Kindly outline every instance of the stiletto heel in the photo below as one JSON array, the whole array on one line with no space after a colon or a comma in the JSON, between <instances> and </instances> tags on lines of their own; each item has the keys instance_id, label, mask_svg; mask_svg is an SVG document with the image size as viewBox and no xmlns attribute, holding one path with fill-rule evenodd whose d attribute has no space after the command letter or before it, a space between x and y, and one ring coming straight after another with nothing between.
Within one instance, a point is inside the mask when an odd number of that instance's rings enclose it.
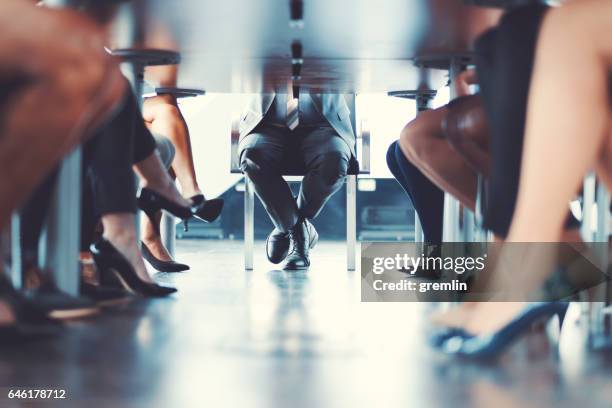
<instances>
[{"instance_id":1,"label":"stiletto heel","mask_svg":"<svg viewBox=\"0 0 612 408\"><path fill-rule=\"evenodd\" d=\"M564 316L568 306L567 302L548 302L544 303L533 303L528 306L512 321L498 331L491 334L476 336L461 330L442 342L440 349L450 355L478 359L489 359L497 357L509 346L523 334L528 331L531 326L542 319L550 318L555 315Z\"/></svg>"},{"instance_id":2,"label":"stiletto heel","mask_svg":"<svg viewBox=\"0 0 612 408\"><path fill-rule=\"evenodd\" d=\"M91 245L90 249L100 274L100 281L102 284L114 287L120 287L133 294L138 294L148 297L162 297L177 292L176 288L155 283L144 282L137 274L130 262L107 240L102 239L96 243Z\"/></svg>"},{"instance_id":3,"label":"stiletto heel","mask_svg":"<svg viewBox=\"0 0 612 408\"><path fill-rule=\"evenodd\" d=\"M209 223L214 221L218 218L222 211L224 206L224 200L219 198L209 200L205 200L203 195L199 194L190 198L193 204L192 209L194 217Z\"/></svg>"}]
</instances>

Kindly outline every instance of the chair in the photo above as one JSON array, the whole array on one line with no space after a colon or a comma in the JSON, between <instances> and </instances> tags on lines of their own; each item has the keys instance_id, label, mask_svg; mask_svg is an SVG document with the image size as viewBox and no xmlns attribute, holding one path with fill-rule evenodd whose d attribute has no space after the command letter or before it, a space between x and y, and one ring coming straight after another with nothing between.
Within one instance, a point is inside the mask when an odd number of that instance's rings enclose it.
<instances>
[{"instance_id":1,"label":"chair","mask_svg":"<svg viewBox=\"0 0 612 408\"><path fill-rule=\"evenodd\" d=\"M362 157L360 161L355 158L349 164L346 181L347 185L347 269L351 271L355 270L356 258L356 243L357 239L356 230L356 209L357 177L361 174L370 174L371 167L370 154L370 132L365 121L361 121L361 130L357 131L356 147L357 155ZM251 182L245 176L244 207L244 261L246 270L253 270L254 233L254 190ZM232 174L242 174L239 163L239 141L240 137L239 128L240 119L238 115L232 122L231 137L231 155L230 170ZM303 176L305 172L292 171L282 174L289 177ZM353 114L353 128L355 129L356 121ZM354 108L354 95L352 99ZM355 108L350 111L355 112Z\"/></svg>"}]
</instances>

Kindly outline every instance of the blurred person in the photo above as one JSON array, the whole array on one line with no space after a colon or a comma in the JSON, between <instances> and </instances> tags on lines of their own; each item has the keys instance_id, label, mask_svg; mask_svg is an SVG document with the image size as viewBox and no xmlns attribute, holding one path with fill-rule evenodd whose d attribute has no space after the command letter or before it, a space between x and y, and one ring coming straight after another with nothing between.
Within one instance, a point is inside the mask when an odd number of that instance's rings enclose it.
<instances>
[{"instance_id":1,"label":"blurred person","mask_svg":"<svg viewBox=\"0 0 612 408\"><path fill-rule=\"evenodd\" d=\"M115 63L104 53L101 33L95 24L73 12L43 9L26 0L5 0L0 5L0 54L3 64L0 74L0 93L4 102L1 106L0 172L0 229L5 227L12 213L28 196L61 159L100 123L111 116L125 88L124 82ZM2 341L13 341L24 336L39 335L46 330L39 325L48 322L45 313L14 290L6 277L0 277L0 329ZM36 26L37 31L23 29ZM71 42L65 41L70 36Z\"/></svg>"}]
</instances>

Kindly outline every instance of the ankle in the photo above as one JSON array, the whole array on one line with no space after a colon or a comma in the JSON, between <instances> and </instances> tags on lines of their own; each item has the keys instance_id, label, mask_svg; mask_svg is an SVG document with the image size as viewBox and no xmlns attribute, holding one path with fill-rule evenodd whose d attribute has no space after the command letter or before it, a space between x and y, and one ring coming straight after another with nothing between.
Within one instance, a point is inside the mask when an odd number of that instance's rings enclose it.
<instances>
[{"instance_id":1,"label":"ankle","mask_svg":"<svg viewBox=\"0 0 612 408\"><path fill-rule=\"evenodd\" d=\"M181 192L183 196L183 197L190 198L199 195L203 195L202 191L201 190L197 184L191 184L185 185L181 183Z\"/></svg>"}]
</instances>

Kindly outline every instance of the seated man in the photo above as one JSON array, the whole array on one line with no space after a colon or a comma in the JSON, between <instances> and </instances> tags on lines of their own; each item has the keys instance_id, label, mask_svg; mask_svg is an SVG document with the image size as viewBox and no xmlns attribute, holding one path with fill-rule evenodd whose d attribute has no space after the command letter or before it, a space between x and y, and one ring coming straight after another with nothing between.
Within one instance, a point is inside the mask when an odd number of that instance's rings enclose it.
<instances>
[{"instance_id":1,"label":"seated man","mask_svg":"<svg viewBox=\"0 0 612 408\"><path fill-rule=\"evenodd\" d=\"M315 245L318 238L316 231L309 221L318 215L326 202L341 187L348 170L350 160L355 156L355 137L350 118L350 111L343 96L336 94L310 94L303 92L295 99L292 94L264 94L253 99L240 124L240 163L242 171L253 182L256 192L275 226L267 241L267 256L272 263L280 263L286 258L284 269L291 270L309 268L309 250ZM302 169L306 171L297 200L281 174Z\"/></svg>"}]
</instances>

